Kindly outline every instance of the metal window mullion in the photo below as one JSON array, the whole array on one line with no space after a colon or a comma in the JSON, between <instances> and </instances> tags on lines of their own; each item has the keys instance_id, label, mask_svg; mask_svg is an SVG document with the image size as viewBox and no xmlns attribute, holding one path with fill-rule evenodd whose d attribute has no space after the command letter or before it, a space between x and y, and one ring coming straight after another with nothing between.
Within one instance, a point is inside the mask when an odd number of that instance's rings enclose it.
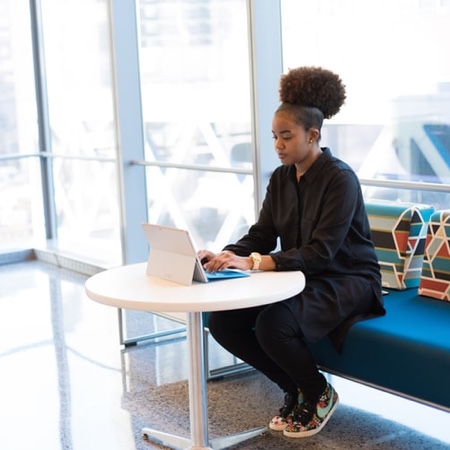
<instances>
[{"instance_id":1,"label":"metal window mullion","mask_svg":"<svg viewBox=\"0 0 450 450\"><path fill-rule=\"evenodd\" d=\"M41 176L46 239L55 239L57 236L57 229L56 212L54 194L54 186L52 166L52 160L44 155L52 152L51 131L49 115L48 98L46 78L45 57L43 38L43 27L40 0L30 0L30 14L33 57L35 88L37 112L39 153L42 154L40 158Z\"/></svg>"},{"instance_id":2,"label":"metal window mullion","mask_svg":"<svg viewBox=\"0 0 450 450\"><path fill-rule=\"evenodd\" d=\"M279 103L278 92L279 78L283 71L281 29L281 11L280 0L259 1L255 0L247 0L248 18L249 54L250 61L252 98L251 104L252 116L252 140L254 147L254 176L255 212L257 217L266 191L266 187L272 172L279 163L273 150L270 130L273 114Z\"/></svg>"},{"instance_id":3,"label":"metal window mullion","mask_svg":"<svg viewBox=\"0 0 450 450\"><path fill-rule=\"evenodd\" d=\"M120 200L121 223L122 259L125 264L146 261L148 254L147 246L143 245L141 223L147 221L147 195L145 167L134 165L130 161L137 160L143 160L145 156L144 146L145 146L141 97L140 63L139 59L140 43L138 1L109 0L109 7L111 30L111 50L113 57L113 71L115 90L115 113L117 140L118 179Z\"/></svg>"}]
</instances>

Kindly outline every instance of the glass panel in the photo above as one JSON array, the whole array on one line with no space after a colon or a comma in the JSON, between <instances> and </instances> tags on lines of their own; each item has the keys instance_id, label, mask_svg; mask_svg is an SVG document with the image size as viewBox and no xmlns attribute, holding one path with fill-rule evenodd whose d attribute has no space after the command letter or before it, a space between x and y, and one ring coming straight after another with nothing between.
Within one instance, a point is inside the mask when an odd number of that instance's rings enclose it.
<instances>
[{"instance_id":1,"label":"glass panel","mask_svg":"<svg viewBox=\"0 0 450 450\"><path fill-rule=\"evenodd\" d=\"M254 221L253 176L188 170L182 170L173 168L163 169L155 167L147 169L149 210L149 222L191 230L194 240L199 248L206 248L217 251L229 242L233 242L244 234Z\"/></svg>"},{"instance_id":2,"label":"glass panel","mask_svg":"<svg viewBox=\"0 0 450 450\"><path fill-rule=\"evenodd\" d=\"M57 218L58 241L55 245L61 250L90 259L112 263L121 263L121 256L119 199L117 189L116 152L113 85L112 80L108 0L42 0L46 73L50 122L52 134L52 152L64 158L53 158L53 171ZM111 162L103 162L91 160L77 160L76 158L109 158Z\"/></svg>"},{"instance_id":3,"label":"glass panel","mask_svg":"<svg viewBox=\"0 0 450 450\"><path fill-rule=\"evenodd\" d=\"M52 133L52 149L54 153L75 155L115 157L115 142L112 73L107 0L42 0L42 11L44 35L45 58L50 120Z\"/></svg>"},{"instance_id":4,"label":"glass panel","mask_svg":"<svg viewBox=\"0 0 450 450\"><path fill-rule=\"evenodd\" d=\"M320 0L314 1L282 0L283 46L285 68L307 65L321 66L337 72L347 86L347 101L339 114L324 126L322 144L331 147L334 153L352 165L361 178L420 181L450 184L450 61L445 57L450 36L450 1L438 1L368 0L356 2L352 0ZM450 206L450 194L419 193L403 190L393 194L406 201L421 199L440 208ZM385 190L371 188L366 191L372 196L385 196Z\"/></svg>"},{"instance_id":5,"label":"glass panel","mask_svg":"<svg viewBox=\"0 0 450 450\"><path fill-rule=\"evenodd\" d=\"M102 262L115 263L121 262L121 253L120 236L118 223L119 211L119 202L117 190L117 180L116 165L110 162L68 160L61 158L54 158L53 169L55 188L55 200L57 213L58 231L58 249L74 254L80 255L91 260Z\"/></svg>"},{"instance_id":6,"label":"glass panel","mask_svg":"<svg viewBox=\"0 0 450 450\"><path fill-rule=\"evenodd\" d=\"M44 220L42 204L39 163L37 158L17 158L21 155L35 153L37 149L37 123L34 85L29 3L12 0L0 0L0 173L0 250L22 246L32 246L39 237L44 237Z\"/></svg>"},{"instance_id":7,"label":"glass panel","mask_svg":"<svg viewBox=\"0 0 450 450\"><path fill-rule=\"evenodd\" d=\"M14 160L7 163L0 162L0 250L10 250L18 247L25 248L33 248L45 242L44 218L42 203L42 197L39 162L37 158L25 158L27 159Z\"/></svg>"},{"instance_id":8,"label":"glass panel","mask_svg":"<svg viewBox=\"0 0 450 450\"><path fill-rule=\"evenodd\" d=\"M141 72L146 153L146 160L166 163L198 165L209 167L252 169L251 120L246 0L140 0L141 53ZM150 221L168 222L180 227L189 226L199 245L215 242L219 246L234 238L235 232L229 227L246 228L254 221L252 176L155 168L147 171ZM236 204L242 201L247 211L236 212Z\"/></svg>"}]
</instances>

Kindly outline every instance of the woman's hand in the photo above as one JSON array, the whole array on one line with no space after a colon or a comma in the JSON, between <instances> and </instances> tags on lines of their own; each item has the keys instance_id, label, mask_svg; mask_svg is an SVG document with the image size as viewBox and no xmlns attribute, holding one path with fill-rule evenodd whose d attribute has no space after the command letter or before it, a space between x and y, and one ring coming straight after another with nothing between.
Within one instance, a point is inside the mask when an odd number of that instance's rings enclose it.
<instances>
[{"instance_id":1,"label":"woman's hand","mask_svg":"<svg viewBox=\"0 0 450 450\"><path fill-rule=\"evenodd\" d=\"M249 270L252 268L253 264L249 257L241 257L237 255L230 251L224 251L217 254L206 250L201 250L198 252L198 256L205 270L209 272L214 272L223 270L227 268L234 268L242 270Z\"/></svg>"},{"instance_id":2,"label":"woman's hand","mask_svg":"<svg viewBox=\"0 0 450 450\"><path fill-rule=\"evenodd\" d=\"M208 262L215 258L217 255L211 251L205 250L202 249L197 252L197 255L203 266Z\"/></svg>"}]
</instances>

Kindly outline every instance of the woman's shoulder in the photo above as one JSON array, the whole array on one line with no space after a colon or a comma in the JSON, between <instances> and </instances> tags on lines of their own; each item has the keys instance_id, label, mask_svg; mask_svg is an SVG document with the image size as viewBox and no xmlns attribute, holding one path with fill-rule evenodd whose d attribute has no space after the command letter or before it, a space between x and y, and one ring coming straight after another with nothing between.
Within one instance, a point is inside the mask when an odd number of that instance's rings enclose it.
<instances>
[{"instance_id":1,"label":"woman's shoulder","mask_svg":"<svg viewBox=\"0 0 450 450\"><path fill-rule=\"evenodd\" d=\"M352 176L357 176L354 170L348 163L341 159L333 155L329 149L325 149L328 150L324 154L324 166L326 166L328 170L333 169L337 172L341 172L342 174Z\"/></svg>"}]
</instances>

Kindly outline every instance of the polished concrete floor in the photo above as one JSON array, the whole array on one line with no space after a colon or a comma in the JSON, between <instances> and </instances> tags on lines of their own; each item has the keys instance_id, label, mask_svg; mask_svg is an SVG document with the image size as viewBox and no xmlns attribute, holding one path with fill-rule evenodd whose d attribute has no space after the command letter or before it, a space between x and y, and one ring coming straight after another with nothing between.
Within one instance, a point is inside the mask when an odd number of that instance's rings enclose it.
<instances>
[{"instance_id":1,"label":"polished concrete floor","mask_svg":"<svg viewBox=\"0 0 450 450\"><path fill-rule=\"evenodd\" d=\"M84 282L88 276L39 261L29 261L0 266L0 450L133 450L164 449L160 446L141 437L141 428L148 426L189 437L186 341L182 334L179 339L153 344L148 343L122 349L119 345L117 310L88 300L84 292ZM427 449L450 449L450 414L334 377L329 377L340 395L341 404L323 431L314 437L299 440L285 438L280 433L270 432L234 447L238 449L280 450L291 449ZM259 374L254 372L208 383L210 434L212 438L264 425L280 405L282 397L276 388ZM126 318L129 334L174 328L177 324L149 313L129 313ZM230 356L211 341L211 365L215 367L231 362Z\"/></svg>"}]
</instances>

